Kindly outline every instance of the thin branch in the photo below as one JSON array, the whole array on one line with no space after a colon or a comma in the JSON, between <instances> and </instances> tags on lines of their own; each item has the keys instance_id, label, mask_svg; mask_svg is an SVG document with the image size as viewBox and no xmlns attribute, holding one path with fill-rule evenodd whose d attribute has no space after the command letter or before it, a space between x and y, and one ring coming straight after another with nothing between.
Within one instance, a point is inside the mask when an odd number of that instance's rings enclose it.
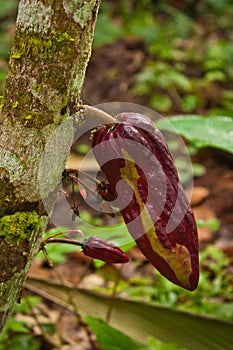
<instances>
[{"instance_id":1,"label":"thin branch","mask_svg":"<svg viewBox=\"0 0 233 350\"><path fill-rule=\"evenodd\" d=\"M96 120L100 125L103 124L115 124L118 122L116 118L113 117L109 114L100 109L97 108L89 105L82 105L81 103L79 110L82 117L83 115L84 120L85 120L91 117L92 120Z\"/></svg>"},{"instance_id":2,"label":"thin branch","mask_svg":"<svg viewBox=\"0 0 233 350\"><path fill-rule=\"evenodd\" d=\"M63 243L75 245L83 247L85 244L86 243L74 240L67 238L51 238L46 240L46 244L51 243Z\"/></svg>"}]
</instances>

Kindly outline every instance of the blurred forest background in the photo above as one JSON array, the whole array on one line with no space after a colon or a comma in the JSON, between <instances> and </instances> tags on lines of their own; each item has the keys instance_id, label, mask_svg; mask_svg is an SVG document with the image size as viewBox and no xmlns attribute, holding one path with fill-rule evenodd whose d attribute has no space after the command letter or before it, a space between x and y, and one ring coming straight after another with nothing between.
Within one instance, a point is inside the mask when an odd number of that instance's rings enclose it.
<instances>
[{"instance_id":1,"label":"blurred forest background","mask_svg":"<svg viewBox=\"0 0 233 350\"><path fill-rule=\"evenodd\" d=\"M232 27L233 5L231 0L178 0L156 1L151 0L107 1L103 0L97 22L92 56L88 68L82 98L84 102L91 105L116 101L137 103L151 108L168 117L176 115L200 115L206 118L218 116L233 118L233 32ZM134 246L129 249L130 262L122 269L87 258L75 248L55 246L48 247L48 253L55 266L52 270L48 268L41 254L31 268L31 277L39 276L47 279L64 280L80 286L139 300L152 302L175 310L180 309L194 312L201 315L210 315L220 320L233 321L233 169L232 153L217 147L199 147L185 139L192 157L194 176L194 187L191 203L198 222L201 254L200 258L202 270L199 287L195 292L189 293L173 285L158 274ZM14 317L10 318L4 333L0 338L0 349L69 349L105 349L97 333L98 343L83 322L74 318L73 313L63 308L50 297L50 301L44 299L39 290L33 289L29 279L22 303L16 306ZM0 96L3 93L10 50L14 33L18 2L17 0L0 1ZM149 338L146 350L164 350L186 349L177 345L167 345L155 338ZM94 217L85 209L82 214L85 220L100 227L100 231L96 227L95 234L100 233L105 217ZM220 123L219 132L222 136L214 134L212 142L221 142L224 132ZM80 144L76 151L80 156L87 149ZM86 323L95 331L92 321ZM31 293L32 288L37 294Z\"/></svg>"},{"instance_id":2,"label":"blurred forest background","mask_svg":"<svg viewBox=\"0 0 233 350\"><path fill-rule=\"evenodd\" d=\"M232 115L233 99L232 85L233 75L232 59L233 55L232 38L232 0L214 0L170 0L166 1L138 0L122 1L103 1L101 7L95 33L94 52L89 70L90 79L83 96L93 104L105 101L122 101L143 103L159 112L168 114L181 113L195 113L213 115ZM18 1L14 0L5 1L1 0L0 29L1 36L0 57L0 88L2 92L7 70L8 53L11 46Z\"/></svg>"}]
</instances>

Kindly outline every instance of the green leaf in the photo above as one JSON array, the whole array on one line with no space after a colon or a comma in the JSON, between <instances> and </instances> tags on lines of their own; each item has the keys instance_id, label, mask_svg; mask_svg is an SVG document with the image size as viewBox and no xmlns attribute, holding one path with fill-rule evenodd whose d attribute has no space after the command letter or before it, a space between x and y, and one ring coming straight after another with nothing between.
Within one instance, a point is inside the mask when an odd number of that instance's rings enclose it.
<instances>
[{"instance_id":1,"label":"green leaf","mask_svg":"<svg viewBox=\"0 0 233 350\"><path fill-rule=\"evenodd\" d=\"M216 231L220 228L220 225L221 227L219 219L215 218L211 219L210 219L206 221L200 220L202 219L198 219L196 220L197 226L200 227L198 228L203 227L209 228Z\"/></svg>"},{"instance_id":2,"label":"green leaf","mask_svg":"<svg viewBox=\"0 0 233 350\"><path fill-rule=\"evenodd\" d=\"M199 149L205 147L212 147L221 149L231 153L233 153L233 120L231 117L217 116L205 117L193 115L186 115L182 116L176 116L165 119L161 119L156 122L156 124L159 129L177 133L180 134L189 140L195 147Z\"/></svg>"},{"instance_id":3,"label":"green leaf","mask_svg":"<svg viewBox=\"0 0 233 350\"><path fill-rule=\"evenodd\" d=\"M107 323L100 319L88 316L89 317L85 317L85 320L95 335L96 335L98 342L103 350L127 350L131 349L138 350L142 350L143 346L142 344L137 343L123 333L115 329L107 324Z\"/></svg>"},{"instance_id":4,"label":"green leaf","mask_svg":"<svg viewBox=\"0 0 233 350\"><path fill-rule=\"evenodd\" d=\"M205 74L204 80L208 82L217 81L223 82L226 81L226 77L225 73L219 70L213 70L215 71L210 71Z\"/></svg>"},{"instance_id":5,"label":"green leaf","mask_svg":"<svg viewBox=\"0 0 233 350\"><path fill-rule=\"evenodd\" d=\"M35 306L39 304L41 302L41 298L40 298L36 296L27 296L22 298L19 304L18 303L14 305L14 307L13 311L16 312L24 313L29 311L30 310Z\"/></svg>"},{"instance_id":6,"label":"green leaf","mask_svg":"<svg viewBox=\"0 0 233 350\"><path fill-rule=\"evenodd\" d=\"M122 28L119 26L113 23L112 19L105 13L100 13L97 20L95 29L94 42L94 46L97 47L102 45L111 43L117 40L121 37L122 33Z\"/></svg>"},{"instance_id":7,"label":"green leaf","mask_svg":"<svg viewBox=\"0 0 233 350\"><path fill-rule=\"evenodd\" d=\"M184 96L181 102L183 112L190 112L194 110L195 110L196 107L198 102L198 96L197 96L193 94L188 94Z\"/></svg>"},{"instance_id":8,"label":"green leaf","mask_svg":"<svg viewBox=\"0 0 233 350\"><path fill-rule=\"evenodd\" d=\"M148 344L146 348L146 350L184 350L186 349L175 344L173 344L163 343L156 339L152 337L149 337L148 340Z\"/></svg>"},{"instance_id":9,"label":"green leaf","mask_svg":"<svg viewBox=\"0 0 233 350\"><path fill-rule=\"evenodd\" d=\"M29 278L26 284L26 288L31 288L39 293L42 291L47 298L77 312L83 316L87 315L104 319L110 307L111 311L110 325L132 338L137 342L144 344L149 336L154 336L164 342L175 343L190 350L231 350L233 341L233 323L219 320L214 318L194 314L156 305L155 304L138 301L134 301L127 299L115 298L92 291L79 288L74 288L64 285L56 284L46 280Z\"/></svg>"},{"instance_id":10,"label":"green leaf","mask_svg":"<svg viewBox=\"0 0 233 350\"><path fill-rule=\"evenodd\" d=\"M17 349L24 350L29 350L27 349L34 350L39 350L41 346L40 342L37 340L32 338L31 335L25 334L19 334L15 336L14 336L10 344L10 349L13 350L19 350Z\"/></svg>"},{"instance_id":11,"label":"green leaf","mask_svg":"<svg viewBox=\"0 0 233 350\"><path fill-rule=\"evenodd\" d=\"M150 106L154 109L163 112L168 112L172 106L172 102L170 98L164 94L158 94L158 93L153 95L150 101Z\"/></svg>"},{"instance_id":12,"label":"green leaf","mask_svg":"<svg viewBox=\"0 0 233 350\"><path fill-rule=\"evenodd\" d=\"M10 317L7 322L6 325L7 329L14 332L27 333L29 332L29 329L27 327L26 322L22 321L20 321L14 318L15 317Z\"/></svg>"}]
</instances>

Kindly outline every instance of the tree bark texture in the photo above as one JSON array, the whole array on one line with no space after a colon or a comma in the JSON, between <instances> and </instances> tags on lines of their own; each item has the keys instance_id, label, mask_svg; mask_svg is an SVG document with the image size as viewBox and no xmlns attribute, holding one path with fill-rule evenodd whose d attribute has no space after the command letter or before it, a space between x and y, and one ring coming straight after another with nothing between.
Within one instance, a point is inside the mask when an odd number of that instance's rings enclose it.
<instances>
[{"instance_id":1,"label":"tree bark texture","mask_svg":"<svg viewBox=\"0 0 233 350\"><path fill-rule=\"evenodd\" d=\"M47 217L41 197L41 192L55 192L60 179L73 138L73 122L69 116L77 111L86 68L90 57L95 23L99 6L101 0L21 0L19 4L15 35L12 49L10 55L9 70L0 115L0 329L2 328L15 302L19 296L27 273L34 257L40 248L42 235L47 223ZM54 138L49 144L49 175L43 174L43 190L39 180L40 167L48 139L54 134Z\"/></svg>"}]
</instances>

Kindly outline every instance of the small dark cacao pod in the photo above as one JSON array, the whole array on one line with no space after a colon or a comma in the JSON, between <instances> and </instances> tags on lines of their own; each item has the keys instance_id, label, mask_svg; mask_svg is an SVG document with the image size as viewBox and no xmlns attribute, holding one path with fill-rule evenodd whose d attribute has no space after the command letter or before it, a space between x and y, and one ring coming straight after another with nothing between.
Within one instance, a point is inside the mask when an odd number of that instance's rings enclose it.
<instances>
[{"instance_id":1,"label":"small dark cacao pod","mask_svg":"<svg viewBox=\"0 0 233 350\"><path fill-rule=\"evenodd\" d=\"M95 157L108 181L108 196L114 198L127 226L130 233L145 256L165 277L174 283L188 290L193 290L197 287L199 276L198 245L198 235L194 217L178 177L171 154L168 149L165 139L162 134L146 116L135 113L122 113L116 116L118 123L113 126L103 125L97 128L93 135L92 147ZM119 191L119 183L121 186Z\"/></svg>"},{"instance_id":2,"label":"small dark cacao pod","mask_svg":"<svg viewBox=\"0 0 233 350\"><path fill-rule=\"evenodd\" d=\"M95 236L92 236L85 240L83 247L83 253L87 256L91 257L95 259L99 259L104 261L108 263L125 263L129 261L129 259L127 255L118 247L111 243L104 241L99 238Z\"/></svg>"}]
</instances>

